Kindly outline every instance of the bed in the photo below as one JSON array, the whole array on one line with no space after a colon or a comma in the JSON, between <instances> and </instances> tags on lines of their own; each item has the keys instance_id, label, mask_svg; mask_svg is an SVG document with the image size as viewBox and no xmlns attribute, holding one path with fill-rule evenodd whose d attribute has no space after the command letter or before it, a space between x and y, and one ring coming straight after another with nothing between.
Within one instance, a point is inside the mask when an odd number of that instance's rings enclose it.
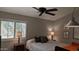
<instances>
[{"instance_id":1,"label":"bed","mask_svg":"<svg viewBox=\"0 0 79 59\"><path fill-rule=\"evenodd\" d=\"M32 39L29 39L31 40L28 40L26 44L26 48L27 48L31 51L54 51L55 50L55 46L60 46L60 47L64 46L64 44L57 41L55 41L51 40L46 43L38 43L34 41L36 40Z\"/></svg>"}]
</instances>

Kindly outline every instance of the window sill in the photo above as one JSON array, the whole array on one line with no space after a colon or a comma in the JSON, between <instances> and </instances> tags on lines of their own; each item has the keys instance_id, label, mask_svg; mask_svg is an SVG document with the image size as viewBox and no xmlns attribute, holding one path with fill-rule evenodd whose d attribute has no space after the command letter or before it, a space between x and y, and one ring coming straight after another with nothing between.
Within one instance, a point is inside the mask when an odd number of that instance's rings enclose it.
<instances>
[{"instance_id":1,"label":"window sill","mask_svg":"<svg viewBox=\"0 0 79 59\"><path fill-rule=\"evenodd\" d=\"M19 40L16 38L4 38L6 39L1 39L1 41L8 41ZM25 40L26 38L27 37L23 37L22 40Z\"/></svg>"}]
</instances>

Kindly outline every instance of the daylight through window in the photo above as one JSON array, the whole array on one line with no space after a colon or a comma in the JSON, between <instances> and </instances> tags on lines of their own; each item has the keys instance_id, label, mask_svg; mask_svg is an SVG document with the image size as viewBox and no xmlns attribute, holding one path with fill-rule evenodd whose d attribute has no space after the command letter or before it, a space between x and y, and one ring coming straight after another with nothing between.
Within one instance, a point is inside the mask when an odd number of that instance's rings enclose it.
<instances>
[{"instance_id":1,"label":"daylight through window","mask_svg":"<svg viewBox=\"0 0 79 59\"><path fill-rule=\"evenodd\" d=\"M5 21L1 21L1 34L2 38L5 38L3 39L8 38L16 38L16 34L17 32L21 32L22 33L22 37L26 37L26 23L15 22Z\"/></svg>"}]
</instances>

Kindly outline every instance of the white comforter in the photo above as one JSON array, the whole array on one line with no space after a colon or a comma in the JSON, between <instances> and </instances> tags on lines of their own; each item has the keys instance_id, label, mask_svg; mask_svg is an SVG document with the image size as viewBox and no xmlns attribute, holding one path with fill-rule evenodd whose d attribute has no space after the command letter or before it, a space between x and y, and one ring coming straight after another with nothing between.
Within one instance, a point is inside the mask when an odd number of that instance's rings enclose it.
<instances>
[{"instance_id":1,"label":"white comforter","mask_svg":"<svg viewBox=\"0 0 79 59\"><path fill-rule=\"evenodd\" d=\"M26 45L26 49L27 48L32 51L54 51L55 50L55 46L62 46L63 44L56 41L50 41L46 43L38 43L34 42L34 39L30 39L32 40L28 40Z\"/></svg>"}]
</instances>

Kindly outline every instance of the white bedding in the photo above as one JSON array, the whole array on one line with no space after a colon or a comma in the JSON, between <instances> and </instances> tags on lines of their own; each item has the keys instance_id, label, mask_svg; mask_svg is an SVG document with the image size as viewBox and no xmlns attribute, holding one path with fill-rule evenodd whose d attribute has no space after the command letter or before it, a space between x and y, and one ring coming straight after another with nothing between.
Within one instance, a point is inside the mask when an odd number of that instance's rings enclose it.
<instances>
[{"instance_id":1,"label":"white bedding","mask_svg":"<svg viewBox=\"0 0 79 59\"><path fill-rule=\"evenodd\" d=\"M27 41L26 48L27 48L32 51L54 51L55 50L55 46L63 46L63 44L59 42L55 41L50 41L46 43L38 43L34 42L34 39L29 40Z\"/></svg>"}]
</instances>

